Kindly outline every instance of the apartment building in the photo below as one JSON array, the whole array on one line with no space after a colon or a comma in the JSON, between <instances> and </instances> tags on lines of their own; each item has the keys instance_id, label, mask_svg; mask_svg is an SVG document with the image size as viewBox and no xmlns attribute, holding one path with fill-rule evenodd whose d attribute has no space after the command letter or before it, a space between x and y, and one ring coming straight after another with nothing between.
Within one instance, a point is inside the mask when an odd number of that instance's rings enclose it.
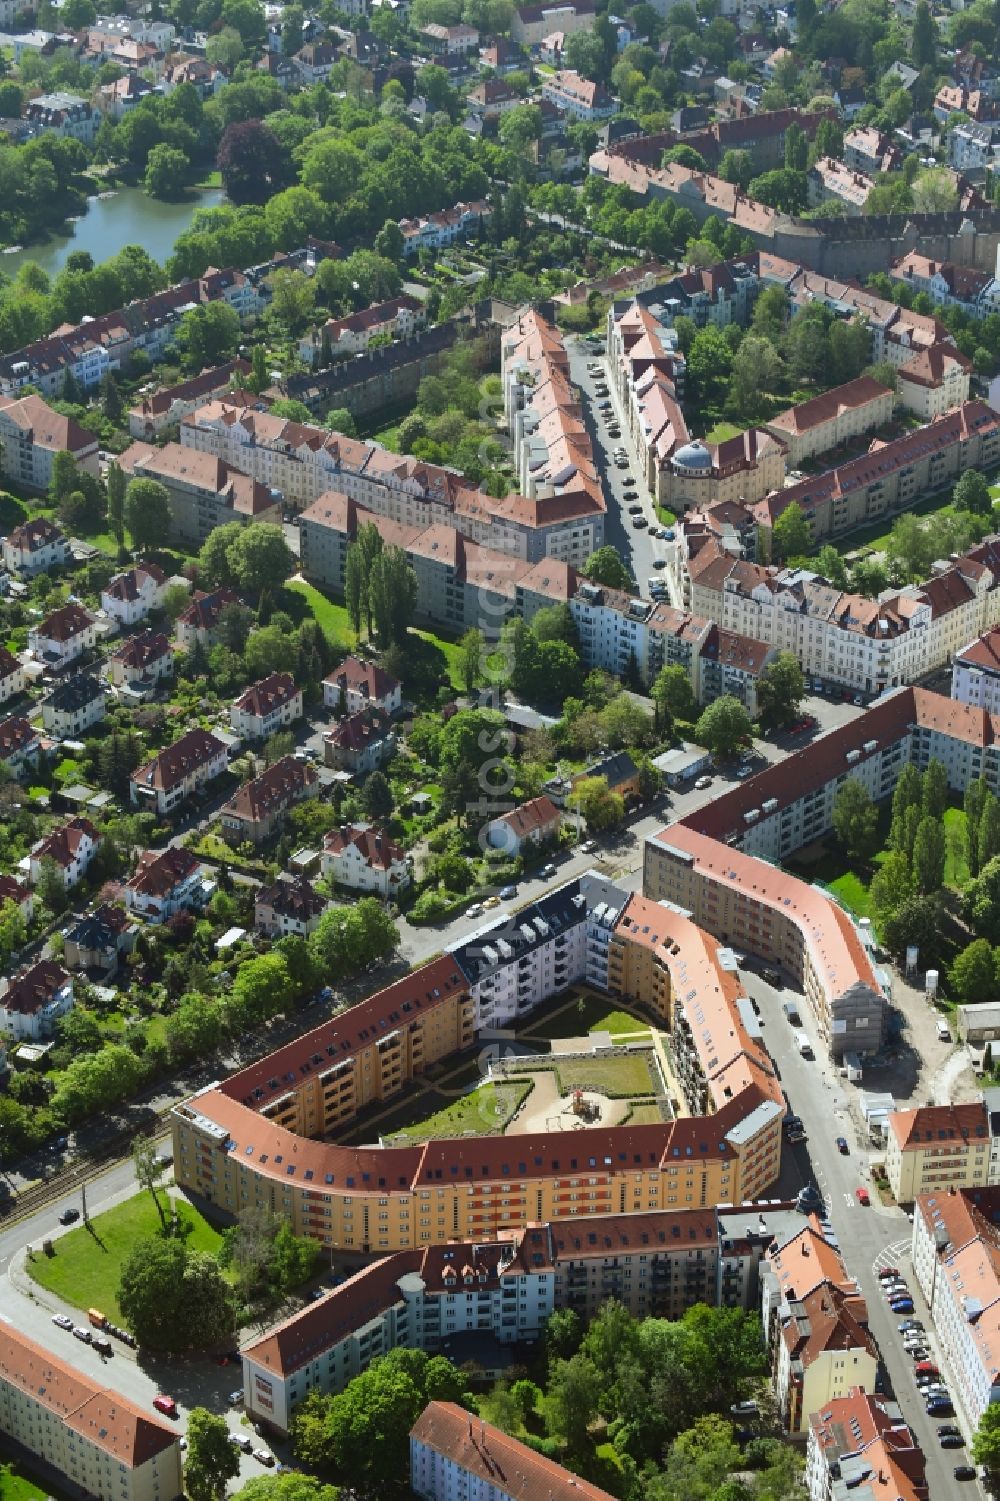
<instances>
[{"instance_id":1,"label":"apartment building","mask_svg":"<svg viewBox=\"0 0 1000 1501\"><path fill-rule=\"evenodd\" d=\"M51 960L41 960L11 978L0 978L0 1030L15 1041L37 1041L52 1038L57 1021L71 1010L73 1005L73 981L62 966Z\"/></svg>"},{"instance_id":2,"label":"apartment building","mask_svg":"<svg viewBox=\"0 0 1000 1501\"><path fill-rule=\"evenodd\" d=\"M910 1204L921 1195L1000 1183L1000 1120L995 1116L1000 1100L990 1091L992 1108L982 1100L974 1103L923 1107L893 1111L888 1114L885 1168L896 1202Z\"/></svg>"},{"instance_id":3,"label":"apartment building","mask_svg":"<svg viewBox=\"0 0 1000 1501\"><path fill-rule=\"evenodd\" d=\"M786 969L805 994L823 1038L834 1059L848 1052L864 1055L877 1051L885 1036L887 1004L883 989L851 918L821 890L682 822L646 839L643 886L646 897L676 904L718 940L755 954Z\"/></svg>"},{"instance_id":4,"label":"apartment building","mask_svg":"<svg viewBox=\"0 0 1000 1501\"><path fill-rule=\"evenodd\" d=\"M96 827L85 817L75 817L49 834L36 845L29 855L28 874L32 885L38 885L45 862L52 861L59 871L66 891L76 886L85 876L102 842L102 836Z\"/></svg>"},{"instance_id":5,"label":"apartment building","mask_svg":"<svg viewBox=\"0 0 1000 1501\"><path fill-rule=\"evenodd\" d=\"M354 890L374 893L386 900L394 900L410 884L412 877L411 863L402 847L394 842L383 830L365 825L359 826L346 825L327 831L320 860L322 875L338 885Z\"/></svg>"},{"instance_id":6,"label":"apartment building","mask_svg":"<svg viewBox=\"0 0 1000 1501\"><path fill-rule=\"evenodd\" d=\"M992 273L952 262L935 260L915 252L893 262L889 269L890 277L919 291L926 292L936 306L958 306L972 318L980 319L1000 310L1000 284Z\"/></svg>"},{"instance_id":7,"label":"apartment building","mask_svg":"<svg viewBox=\"0 0 1000 1501\"><path fill-rule=\"evenodd\" d=\"M188 849L177 844L162 851L145 850L140 853L135 870L124 885L123 896L128 909L152 922L163 922L180 912L196 910L204 904L215 889L215 882L209 879L207 870Z\"/></svg>"},{"instance_id":8,"label":"apartment building","mask_svg":"<svg viewBox=\"0 0 1000 1501\"><path fill-rule=\"evenodd\" d=\"M289 809L304 800L318 796L320 790L318 773L311 764L291 756L284 756L270 766L258 776L243 785L234 796L221 807L220 816L223 838L235 845L246 843L257 844L277 834L282 828Z\"/></svg>"},{"instance_id":9,"label":"apartment building","mask_svg":"<svg viewBox=\"0 0 1000 1501\"><path fill-rule=\"evenodd\" d=\"M163 632L147 629L129 638L107 657L106 670L109 682L117 689L141 699L155 692L159 682L173 675L174 661L169 640Z\"/></svg>"},{"instance_id":10,"label":"apartment building","mask_svg":"<svg viewBox=\"0 0 1000 1501\"><path fill-rule=\"evenodd\" d=\"M969 398L972 362L948 343L938 343L915 353L909 361L897 367L898 398L902 407L929 423L962 406Z\"/></svg>"},{"instance_id":11,"label":"apartment building","mask_svg":"<svg viewBox=\"0 0 1000 1501\"><path fill-rule=\"evenodd\" d=\"M133 773L130 778L130 796L132 804L151 807L160 815L170 812L224 771L228 764L227 750L224 744L208 731L196 728L187 732L169 747Z\"/></svg>"},{"instance_id":12,"label":"apartment building","mask_svg":"<svg viewBox=\"0 0 1000 1501\"><path fill-rule=\"evenodd\" d=\"M176 1432L114 1390L101 1385L8 1324L0 1350L0 1428L14 1442L40 1458L83 1493L96 1497L114 1496L122 1501L167 1501L183 1492L182 1456Z\"/></svg>"},{"instance_id":13,"label":"apartment building","mask_svg":"<svg viewBox=\"0 0 1000 1501\"><path fill-rule=\"evenodd\" d=\"M83 429L76 420L56 412L38 395L27 395L17 398L0 396L0 473L16 485L47 496L51 484L53 459L59 451L69 452L80 469L94 476L98 475L98 440L93 434Z\"/></svg>"},{"instance_id":14,"label":"apartment building","mask_svg":"<svg viewBox=\"0 0 1000 1501\"><path fill-rule=\"evenodd\" d=\"M325 733L323 741L324 761L326 765L359 777L379 768L391 758L395 751L397 740L396 732L390 719L378 708L366 708L341 720Z\"/></svg>"},{"instance_id":15,"label":"apartment building","mask_svg":"<svg viewBox=\"0 0 1000 1501\"><path fill-rule=\"evenodd\" d=\"M249 686L230 707L230 720L233 732L245 740L261 741L294 724L303 715L303 696L292 675L286 672L277 672Z\"/></svg>"},{"instance_id":16,"label":"apartment building","mask_svg":"<svg viewBox=\"0 0 1000 1501\"><path fill-rule=\"evenodd\" d=\"M405 259L414 256L422 249L439 250L462 239L479 237L485 224L492 216L492 206L485 200L476 200L467 203L460 201L450 208L434 212L428 215L397 221L404 238L403 254Z\"/></svg>"},{"instance_id":17,"label":"apartment building","mask_svg":"<svg viewBox=\"0 0 1000 1501\"><path fill-rule=\"evenodd\" d=\"M923 585L912 585L876 600L843 592L809 569L774 568L742 560L698 527L689 538L681 526L680 570L686 577L690 608L698 615L717 619L724 628L795 655L806 673L871 694L904 684L948 663L954 654L1000 619L1000 542L990 537L953 560L936 565Z\"/></svg>"},{"instance_id":18,"label":"apartment building","mask_svg":"<svg viewBox=\"0 0 1000 1501\"><path fill-rule=\"evenodd\" d=\"M24 577L32 577L41 572L69 564L71 557L69 542L59 527L46 517L34 517L15 529L2 540L2 558L5 569Z\"/></svg>"},{"instance_id":19,"label":"apartment building","mask_svg":"<svg viewBox=\"0 0 1000 1501\"><path fill-rule=\"evenodd\" d=\"M809 1415L805 1483L811 1501L839 1501L845 1491L869 1501L890 1494L899 1501L924 1501L926 1491L924 1455L896 1402L856 1386Z\"/></svg>"},{"instance_id":20,"label":"apartment building","mask_svg":"<svg viewBox=\"0 0 1000 1501\"><path fill-rule=\"evenodd\" d=\"M864 127L858 126L845 133L843 148L844 163L850 170L864 173L870 176L898 169L902 164L900 152L893 143L890 136L870 126Z\"/></svg>"},{"instance_id":21,"label":"apartment building","mask_svg":"<svg viewBox=\"0 0 1000 1501\"><path fill-rule=\"evenodd\" d=\"M52 611L36 626L30 628L28 634L28 647L33 655L58 668L64 668L95 646L97 638L97 621L81 604L73 602L58 607Z\"/></svg>"},{"instance_id":22,"label":"apartment building","mask_svg":"<svg viewBox=\"0 0 1000 1501\"><path fill-rule=\"evenodd\" d=\"M274 885L260 888L255 896L255 929L274 939L292 935L305 938L314 931L330 903L306 879L298 878L293 880L278 880Z\"/></svg>"},{"instance_id":23,"label":"apartment building","mask_svg":"<svg viewBox=\"0 0 1000 1501\"><path fill-rule=\"evenodd\" d=\"M542 97L572 120L592 122L608 119L618 112L618 102L603 86L583 77L579 73L566 69L542 76Z\"/></svg>"},{"instance_id":24,"label":"apartment building","mask_svg":"<svg viewBox=\"0 0 1000 1501\"><path fill-rule=\"evenodd\" d=\"M391 454L377 445L218 400L203 406L182 421L180 432L183 448L210 454L282 496L284 505L293 512L303 512L328 491L336 491L385 520L418 530L438 524L472 541L533 562L553 554L580 565L603 540L605 507L599 486L581 492L550 486L541 487L538 496L510 495L498 500L470 487L460 474L410 457ZM308 545L303 527L303 550Z\"/></svg>"},{"instance_id":25,"label":"apartment building","mask_svg":"<svg viewBox=\"0 0 1000 1501\"><path fill-rule=\"evenodd\" d=\"M539 4L519 7L515 10L511 28L512 40L533 49L553 32L561 32L567 37L578 31L586 31L593 27L595 16L595 6L592 0L553 0L552 4Z\"/></svg>"},{"instance_id":26,"label":"apartment building","mask_svg":"<svg viewBox=\"0 0 1000 1501\"><path fill-rule=\"evenodd\" d=\"M24 105L22 118L36 130L79 141L86 146L93 146L96 133L103 119L100 111L86 98L65 90L36 96Z\"/></svg>"},{"instance_id":27,"label":"apartment building","mask_svg":"<svg viewBox=\"0 0 1000 1501\"><path fill-rule=\"evenodd\" d=\"M980 708L991 716L1000 715L1000 627L995 626L954 654L952 665L951 697L958 702Z\"/></svg>"},{"instance_id":28,"label":"apartment building","mask_svg":"<svg viewBox=\"0 0 1000 1501\"><path fill-rule=\"evenodd\" d=\"M809 207L816 207L825 202L836 202L843 205L847 216L860 215L874 186L874 180L863 172L848 166L844 161L828 156L817 159L806 175Z\"/></svg>"},{"instance_id":29,"label":"apartment building","mask_svg":"<svg viewBox=\"0 0 1000 1501\"><path fill-rule=\"evenodd\" d=\"M167 581L164 571L156 563L144 563L113 577L101 592L101 608L124 627L131 627L143 621L150 612L162 607Z\"/></svg>"},{"instance_id":30,"label":"apartment building","mask_svg":"<svg viewBox=\"0 0 1000 1501\"><path fill-rule=\"evenodd\" d=\"M333 360L365 352L373 338L407 338L426 324L426 311L423 303L410 295L404 294L337 319L330 318L299 341L299 358L308 366L319 362L325 365Z\"/></svg>"},{"instance_id":31,"label":"apartment building","mask_svg":"<svg viewBox=\"0 0 1000 1501\"><path fill-rule=\"evenodd\" d=\"M462 1408L451 1402L430 1401L410 1431L410 1483L417 1496L433 1501L540 1501L612 1501L610 1494L483 1420L473 1418Z\"/></svg>"},{"instance_id":32,"label":"apartment building","mask_svg":"<svg viewBox=\"0 0 1000 1501\"><path fill-rule=\"evenodd\" d=\"M806 460L829 451L891 421L894 402L894 391L868 376L863 376L790 408L764 424L765 429L784 444L787 468L797 468Z\"/></svg>"},{"instance_id":33,"label":"apartment building","mask_svg":"<svg viewBox=\"0 0 1000 1501\"><path fill-rule=\"evenodd\" d=\"M173 442L157 447L135 441L120 457L121 467L128 475L156 480L166 488L170 502L170 542L189 547L198 547L216 527L233 522L266 522L280 525L282 518L281 497L277 492L211 454L199 452Z\"/></svg>"},{"instance_id":34,"label":"apartment building","mask_svg":"<svg viewBox=\"0 0 1000 1501\"><path fill-rule=\"evenodd\" d=\"M912 1256L914 1272L930 1311L937 1340L954 1380L950 1389L970 1428L975 1428L986 1407L1000 1400L1000 1234L1000 1187L983 1188L957 1188L918 1196L913 1206Z\"/></svg>"},{"instance_id":35,"label":"apartment building","mask_svg":"<svg viewBox=\"0 0 1000 1501\"><path fill-rule=\"evenodd\" d=\"M881 445L843 465L774 492L755 507L758 523L765 533L792 502L798 505L809 521L816 541L837 537L857 527L891 517L911 507L918 499L951 486L965 469L991 470L1000 463L1000 416L982 401L972 400L921 428Z\"/></svg>"},{"instance_id":36,"label":"apartment building","mask_svg":"<svg viewBox=\"0 0 1000 1501\"><path fill-rule=\"evenodd\" d=\"M106 711L106 690L97 678L89 673L83 672L57 685L42 702L42 722L45 730L59 739L78 738L94 725L104 719Z\"/></svg>"}]
</instances>

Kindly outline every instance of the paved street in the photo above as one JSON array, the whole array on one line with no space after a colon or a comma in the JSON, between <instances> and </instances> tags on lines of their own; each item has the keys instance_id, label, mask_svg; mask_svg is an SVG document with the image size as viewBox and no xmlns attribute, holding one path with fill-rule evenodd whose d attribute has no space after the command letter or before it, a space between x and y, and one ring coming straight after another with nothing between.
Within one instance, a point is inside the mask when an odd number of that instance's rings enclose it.
<instances>
[{"instance_id":1,"label":"paved street","mask_svg":"<svg viewBox=\"0 0 1000 1501\"><path fill-rule=\"evenodd\" d=\"M794 1146L784 1144L781 1191L793 1193L806 1182L814 1182L823 1194L849 1272L857 1278L868 1305L870 1329L879 1346L888 1378L887 1390L894 1396L925 1454L931 1501L944 1501L957 1493L952 1468L964 1459L963 1451L941 1451L935 1431L939 1422L961 1422L961 1417L941 1419L927 1416L913 1380L913 1362L903 1348L896 1317L891 1314L877 1280L877 1267L889 1264L898 1266L914 1295L915 1317L932 1329L930 1317L923 1305L909 1262L910 1224L902 1210L881 1207L871 1184L868 1145L854 1123L849 1097L857 1088L837 1076L815 1032L807 1002L792 989L774 990L752 969L741 971L746 988L760 1006L766 1046L774 1060L793 1111L803 1119L808 1141ZM800 1000L799 1015L814 1044L814 1060L800 1057L781 1004L792 997ZM860 1185L871 1190L871 1208L859 1206L854 1193ZM846 1136L851 1151L844 1157L835 1146L837 1135ZM954 1391L945 1366L941 1367L948 1385Z\"/></svg>"}]
</instances>

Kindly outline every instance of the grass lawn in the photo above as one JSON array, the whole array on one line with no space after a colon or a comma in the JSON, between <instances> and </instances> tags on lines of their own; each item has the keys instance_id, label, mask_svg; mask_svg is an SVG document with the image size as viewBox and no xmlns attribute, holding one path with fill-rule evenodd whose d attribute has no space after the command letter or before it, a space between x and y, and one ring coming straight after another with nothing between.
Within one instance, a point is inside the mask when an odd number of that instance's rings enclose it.
<instances>
[{"instance_id":1,"label":"grass lawn","mask_svg":"<svg viewBox=\"0 0 1000 1501\"><path fill-rule=\"evenodd\" d=\"M657 1105L649 1102L649 1104L636 1104L627 1116L627 1125L663 1124L663 1118Z\"/></svg>"},{"instance_id":2,"label":"grass lawn","mask_svg":"<svg viewBox=\"0 0 1000 1501\"><path fill-rule=\"evenodd\" d=\"M832 537L828 539L842 555L857 550L866 553L884 551L891 533L893 518L872 523L869 527L855 529L839 537ZM932 513L953 514L953 507L945 499L948 491L943 491L906 508L920 517Z\"/></svg>"},{"instance_id":3,"label":"grass lawn","mask_svg":"<svg viewBox=\"0 0 1000 1501\"><path fill-rule=\"evenodd\" d=\"M967 819L963 809L953 807L945 810L944 821L946 843L945 884L961 889L970 881L970 873L966 851L966 841Z\"/></svg>"},{"instance_id":4,"label":"grass lawn","mask_svg":"<svg viewBox=\"0 0 1000 1501\"><path fill-rule=\"evenodd\" d=\"M286 585L287 590L298 594L304 599L309 613L316 619L330 644L336 648L346 647L353 639L353 632L346 608L331 601L312 585L302 580L295 580Z\"/></svg>"},{"instance_id":5,"label":"grass lawn","mask_svg":"<svg viewBox=\"0 0 1000 1501\"><path fill-rule=\"evenodd\" d=\"M29 1276L70 1305L83 1309L98 1307L116 1324L122 1319L115 1294L123 1262L137 1241L160 1233L160 1220L149 1193L144 1192L93 1218L89 1229L83 1225L54 1240L54 1256L37 1255L27 1265ZM185 1242L190 1249L216 1254L222 1243L222 1236L193 1207L182 1200L179 1210L182 1219L193 1226ZM166 1201L160 1190L161 1203Z\"/></svg>"},{"instance_id":6,"label":"grass lawn","mask_svg":"<svg viewBox=\"0 0 1000 1501\"><path fill-rule=\"evenodd\" d=\"M17 1469L13 1464L6 1463L0 1466L0 1501L43 1501L52 1494L48 1487L39 1485Z\"/></svg>"},{"instance_id":7,"label":"grass lawn","mask_svg":"<svg viewBox=\"0 0 1000 1501\"><path fill-rule=\"evenodd\" d=\"M745 429L721 419L705 436L704 441L708 443L720 443L740 435Z\"/></svg>"},{"instance_id":8,"label":"grass lawn","mask_svg":"<svg viewBox=\"0 0 1000 1501\"><path fill-rule=\"evenodd\" d=\"M222 187L222 177L220 169L213 169L202 174L200 178L191 185L192 189L197 190L217 189Z\"/></svg>"},{"instance_id":9,"label":"grass lawn","mask_svg":"<svg viewBox=\"0 0 1000 1501\"><path fill-rule=\"evenodd\" d=\"M440 650L445 659L449 680L453 688L464 691L464 682L461 669L462 651L458 643L450 642L427 631L411 628L411 634L417 636Z\"/></svg>"},{"instance_id":10,"label":"grass lawn","mask_svg":"<svg viewBox=\"0 0 1000 1501\"><path fill-rule=\"evenodd\" d=\"M451 1103L428 1118L401 1129L394 1135L405 1139L423 1141L438 1138L457 1137L471 1132L482 1135L500 1133L530 1090L529 1084L486 1082L471 1093Z\"/></svg>"},{"instance_id":11,"label":"grass lawn","mask_svg":"<svg viewBox=\"0 0 1000 1501\"><path fill-rule=\"evenodd\" d=\"M548 1039L578 1036L604 1030L617 1034L648 1030L648 1023L621 1009L609 1009L607 999L594 995L586 995L565 1005L553 1014L532 1020L526 1030L527 1037Z\"/></svg>"},{"instance_id":12,"label":"grass lawn","mask_svg":"<svg viewBox=\"0 0 1000 1501\"><path fill-rule=\"evenodd\" d=\"M611 1057L572 1059L556 1069L561 1094L567 1094L576 1088L593 1090L611 1097L621 1098L650 1096L655 1091L647 1060L641 1053Z\"/></svg>"},{"instance_id":13,"label":"grass lawn","mask_svg":"<svg viewBox=\"0 0 1000 1501\"><path fill-rule=\"evenodd\" d=\"M398 441L399 423L394 423L377 430L371 434L371 439L391 451L398 452Z\"/></svg>"},{"instance_id":14,"label":"grass lawn","mask_svg":"<svg viewBox=\"0 0 1000 1501\"><path fill-rule=\"evenodd\" d=\"M860 878L852 872L847 872L832 881L826 883L842 904L858 917L869 916L869 889Z\"/></svg>"}]
</instances>

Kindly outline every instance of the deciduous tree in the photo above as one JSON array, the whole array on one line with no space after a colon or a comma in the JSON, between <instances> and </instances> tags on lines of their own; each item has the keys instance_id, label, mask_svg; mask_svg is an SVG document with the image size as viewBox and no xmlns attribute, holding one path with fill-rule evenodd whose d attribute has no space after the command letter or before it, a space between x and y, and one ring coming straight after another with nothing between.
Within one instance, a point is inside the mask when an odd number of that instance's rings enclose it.
<instances>
[{"instance_id":1,"label":"deciduous tree","mask_svg":"<svg viewBox=\"0 0 1000 1501\"><path fill-rule=\"evenodd\" d=\"M715 755L723 758L732 755L741 744L751 736L753 726L748 712L743 704L732 695L724 695L707 706L699 717L695 729L695 738Z\"/></svg>"},{"instance_id":2,"label":"deciduous tree","mask_svg":"<svg viewBox=\"0 0 1000 1501\"><path fill-rule=\"evenodd\" d=\"M867 863L875 853L878 845L878 810L866 787L855 778L850 777L840 786L835 797L832 812L832 827L848 857L860 863Z\"/></svg>"},{"instance_id":3,"label":"deciduous tree","mask_svg":"<svg viewBox=\"0 0 1000 1501\"><path fill-rule=\"evenodd\" d=\"M229 1430L224 1418L216 1415L201 1407L195 1407L190 1411L187 1426L188 1446L184 1466L184 1478L186 1491L191 1501L222 1501L228 1481L239 1475L239 1452L230 1440Z\"/></svg>"},{"instance_id":4,"label":"deciduous tree","mask_svg":"<svg viewBox=\"0 0 1000 1501\"><path fill-rule=\"evenodd\" d=\"M124 522L132 541L133 548L139 551L148 551L165 545L169 539L171 527L171 509L169 493L164 485L150 478L138 477L129 481L126 489L123 508Z\"/></svg>"}]
</instances>

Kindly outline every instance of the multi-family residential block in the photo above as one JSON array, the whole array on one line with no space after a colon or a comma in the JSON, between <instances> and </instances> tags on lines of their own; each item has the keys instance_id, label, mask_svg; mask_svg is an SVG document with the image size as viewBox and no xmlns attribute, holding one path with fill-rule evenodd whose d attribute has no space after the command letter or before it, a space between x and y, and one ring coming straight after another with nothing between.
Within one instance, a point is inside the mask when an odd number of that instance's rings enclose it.
<instances>
[{"instance_id":1,"label":"multi-family residential block","mask_svg":"<svg viewBox=\"0 0 1000 1501\"><path fill-rule=\"evenodd\" d=\"M210 454L196 451L171 441L159 448L136 441L120 457L121 468L130 476L154 479L166 488L170 502L170 541L189 546L199 546L216 527L233 522L249 523L253 521L280 524L282 517L280 496L272 489Z\"/></svg>"},{"instance_id":2,"label":"multi-family residential block","mask_svg":"<svg viewBox=\"0 0 1000 1501\"><path fill-rule=\"evenodd\" d=\"M278 832L283 825L288 810L303 800L319 794L318 772L307 762L286 755L275 762L257 777L243 785L233 797L222 806L220 817L223 836L233 844L258 843Z\"/></svg>"},{"instance_id":3,"label":"multi-family residential block","mask_svg":"<svg viewBox=\"0 0 1000 1501\"><path fill-rule=\"evenodd\" d=\"M73 982L66 970L52 960L41 960L12 978L0 977L0 1030L16 1040L38 1040L52 1036L57 1021L71 1010L73 1005ZM4 1426L0 1417L0 1427Z\"/></svg>"},{"instance_id":4,"label":"multi-family residential block","mask_svg":"<svg viewBox=\"0 0 1000 1501\"><path fill-rule=\"evenodd\" d=\"M230 720L233 731L243 739L262 740L291 725L303 715L302 692L289 672L277 672L249 686L236 700L230 710Z\"/></svg>"},{"instance_id":5,"label":"multi-family residential block","mask_svg":"<svg viewBox=\"0 0 1000 1501\"><path fill-rule=\"evenodd\" d=\"M993 1096L993 1110L982 1101L963 1104L930 1105L888 1113L885 1170L893 1195L899 1203L910 1204L920 1195L1000 1183L1000 1124L995 1115L997 1096Z\"/></svg>"},{"instance_id":6,"label":"multi-family residential block","mask_svg":"<svg viewBox=\"0 0 1000 1501\"><path fill-rule=\"evenodd\" d=\"M889 270L889 276L919 291L925 291L937 306L958 306L974 318L981 319L1000 309L1000 284L992 273L970 266L934 260L914 251L893 263Z\"/></svg>"},{"instance_id":7,"label":"multi-family residential block","mask_svg":"<svg viewBox=\"0 0 1000 1501\"><path fill-rule=\"evenodd\" d=\"M326 832L321 858L321 869L324 876L336 884L355 890L375 892L386 900L393 900L410 884L412 877L411 865L403 848L392 840L383 830L368 826L345 825Z\"/></svg>"},{"instance_id":8,"label":"multi-family residential block","mask_svg":"<svg viewBox=\"0 0 1000 1501\"><path fill-rule=\"evenodd\" d=\"M931 422L967 402L969 398L972 362L949 343L937 343L916 353L905 363L897 367L898 397L902 406L926 422Z\"/></svg>"},{"instance_id":9,"label":"multi-family residential block","mask_svg":"<svg viewBox=\"0 0 1000 1501\"><path fill-rule=\"evenodd\" d=\"M36 626L30 628L28 634L28 646L33 655L58 668L64 668L95 646L97 638L97 621L80 603L72 602L58 607L52 611Z\"/></svg>"},{"instance_id":10,"label":"multi-family residential block","mask_svg":"<svg viewBox=\"0 0 1000 1501\"><path fill-rule=\"evenodd\" d=\"M255 926L257 930L275 939L291 935L306 937L316 928L329 903L307 880L300 878L293 880L279 880L274 885L260 888L255 897Z\"/></svg>"},{"instance_id":11,"label":"multi-family residential block","mask_svg":"<svg viewBox=\"0 0 1000 1501\"><path fill-rule=\"evenodd\" d=\"M490 1501L500 1496L509 1501L611 1501L610 1494L481 1419L475 1419L453 1402L431 1401L410 1430L410 1478L414 1493L428 1501Z\"/></svg>"},{"instance_id":12,"label":"multi-family residential block","mask_svg":"<svg viewBox=\"0 0 1000 1501\"><path fill-rule=\"evenodd\" d=\"M406 338L426 324L426 311L423 303L408 293L337 319L330 318L299 342L299 358L308 365L315 363L326 350L330 353L325 362L366 351L373 337Z\"/></svg>"},{"instance_id":13,"label":"multi-family residential block","mask_svg":"<svg viewBox=\"0 0 1000 1501\"><path fill-rule=\"evenodd\" d=\"M76 817L48 835L34 847L29 857L29 877L33 885L38 885L46 861L52 861L58 869L66 890L70 890L85 876L102 840L102 836L94 825L84 817Z\"/></svg>"},{"instance_id":14,"label":"multi-family residential block","mask_svg":"<svg viewBox=\"0 0 1000 1501\"><path fill-rule=\"evenodd\" d=\"M90 727L104 719L106 711L106 690L97 677L87 672L82 672L57 684L42 702L42 720L44 729L60 739L80 737Z\"/></svg>"},{"instance_id":15,"label":"multi-family residential block","mask_svg":"<svg viewBox=\"0 0 1000 1501\"><path fill-rule=\"evenodd\" d=\"M120 692L143 699L155 692L160 682L172 676L174 671L174 661L169 639L163 632L146 629L129 638L108 657L106 667L109 682Z\"/></svg>"},{"instance_id":16,"label":"multi-family residential block","mask_svg":"<svg viewBox=\"0 0 1000 1501\"><path fill-rule=\"evenodd\" d=\"M573 120L592 122L607 119L619 111L618 101L601 85L571 70L564 69L544 76L542 82L542 98L548 101Z\"/></svg>"},{"instance_id":17,"label":"multi-family residential block","mask_svg":"<svg viewBox=\"0 0 1000 1501\"><path fill-rule=\"evenodd\" d=\"M128 410L129 434L135 439L149 441L158 437L212 396L221 395L245 381L252 371L249 363L239 357L217 367L205 370L190 380L153 392Z\"/></svg>"},{"instance_id":18,"label":"multi-family residential block","mask_svg":"<svg viewBox=\"0 0 1000 1501\"><path fill-rule=\"evenodd\" d=\"M227 747L208 731L197 728L188 731L170 746L132 773L129 781L132 804L150 806L160 815L170 812L224 771L228 765Z\"/></svg>"},{"instance_id":19,"label":"multi-family residential block","mask_svg":"<svg viewBox=\"0 0 1000 1501\"><path fill-rule=\"evenodd\" d=\"M203 905L214 890L214 883L208 877L206 869L188 849L179 845L160 851L141 851L135 870L122 888L128 909L153 922L162 922L182 911L196 910Z\"/></svg>"},{"instance_id":20,"label":"multi-family residential block","mask_svg":"<svg viewBox=\"0 0 1000 1501\"><path fill-rule=\"evenodd\" d=\"M861 377L794 406L764 423L765 428L785 445L787 467L796 469L807 459L826 453L873 429L887 424L892 420L894 397L892 390L868 376Z\"/></svg>"},{"instance_id":21,"label":"multi-family residential block","mask_svg":"<svg viewBox=\"0 0 1000 1501\"><path fill-rule=\"evenodd\" d=\"M162 607L167 581L164 571L156 563L144 563L115 576L101 592L101 608L125 627L139 624L151 611Z\"/></svg>"},{"instance_id":22,"label":"multi-family residential block","mask_svg":"<svg viewBox=\"0 0 1000 1501\"><path fill-rule=\"evenodd\" d=\"M343 707L351 714L370 706L380 708L390 716L399 710L402 700L402 684L376 663L351 656L346 658L326 676L323 682L323 700L326 707L335 709Z\"/></svg>"},{"instance_id":23,"label":"multi-family residential block","mask_svg":"<svg viewBox=\"0 0 1000 1501\"><path fill-rule=\"evenodd\" d=\"M810 1501L833 1501L845 1491L860 1495L891 1494L895 1501L919 1501L926 1492L924 1456L896 1401L855 1387L842 1396L837 1396L809 1416L805 1479Z\"/></svg>"},{"instance_id":24,"label":"multi-family residential block","mask_svg":"<svg viewBox=\"0 0 1000 1501\"><path fill-rule=\"evenodd\" d=\"M96 477L98 473L98 439L72 418L53 411L40 396L33 394L17 398L0 396L0 472L14 484L47 495L51 484L53 459L59 451L69 452L79 468Z\"/></svg>"}]
</instances>

